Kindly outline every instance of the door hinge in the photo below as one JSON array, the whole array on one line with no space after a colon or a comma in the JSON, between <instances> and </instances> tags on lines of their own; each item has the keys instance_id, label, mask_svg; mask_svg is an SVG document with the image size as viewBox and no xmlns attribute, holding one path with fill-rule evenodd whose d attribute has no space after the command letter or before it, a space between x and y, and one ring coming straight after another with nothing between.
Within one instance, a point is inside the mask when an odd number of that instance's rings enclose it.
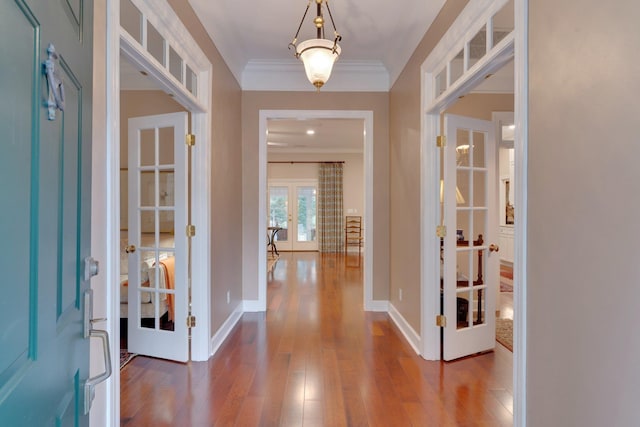
<instances>
[{"instance_id":1,"label":"door hinge","mask_svg":"<svg viewBox=\"0 0 640 427\"><path fill-rule=\"evenodd\" d=\"M446 237L447 233L447 231L446 226L444 226L440 225L442 226L437 226L436 231L436 233L437 237L442 238Z\"/></svg>"},{"instance_id":2,"label":"door hinge","mask_svg":"<svg viewBox=\"0 0 640 427\"><path fill-rule=\"evenodd\" d=\"M442 315L437 315L436 318L436 326L441 327L446 327L446 316Z\"/></svg>"},{"instance_id":3,"label":"door hinge","mask_svg":"<svg viewBox=\"0 0 640 427\"><path fill-rule=\"evenodd\" d=\"M195 146L196 142L196 136L193 134L187 134L186 137L186 145L192 147L190 146Z\"/></svg>"},{"instance_id":4,"label":"door hinge","mask_svg":"<svg viewBox=\"0 0 640 427\"><path fill-rule=\"evenodd\" d=\"M186 236L189 237L194 237L196 234L196 229L195 225L191 225L191 224L186 226Z\"/></svg>"},{"instance_id":5,"label":"door hinge","mask_svg":"<svg viewBox=\"0 0 640 427\"><path fill-rule=\"evenodd\" d=\"M436 137L436 144L438 148L442 148L446 146L446 136L442 135Z\"/></svg>"},{"instance_id":6,"label":"door hinge","mask_svg":"<svg viewBox=\"0 0 640 427\"><path fill-rule=\"evenodd\" d=\"M192 315L191 315L187 317L187 326L188 328L192 328L196 327L196 317Z\"/></svg>"}]
</instances>

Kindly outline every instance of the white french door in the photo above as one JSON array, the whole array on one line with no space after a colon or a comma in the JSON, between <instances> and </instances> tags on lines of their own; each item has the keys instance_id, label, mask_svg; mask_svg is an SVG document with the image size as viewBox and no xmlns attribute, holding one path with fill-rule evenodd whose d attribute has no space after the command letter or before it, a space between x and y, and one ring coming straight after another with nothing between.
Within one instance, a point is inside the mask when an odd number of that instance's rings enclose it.
<instances>
[{"instance_id":1,"label":"white french door","mask_svg":"<svg viewBox=\"0 0 640 427\"><path fill-rule=\"evenodd\" d=\"M275 234L274 243L279 251L314 251L318 249L317 240L317 180L297 180L295 181L269 181L268 189L269 217L268 226L282 228Z\"/></svg>"},{"instance_id":2,"label":"white french door","mask_svg":"<svg viewBox=\"0 0 640 427\"><path fill-rule=\"evenodd\" d=\"M495 347L495 323L496 289L499 271L498 236L496 153L493 122L451 115L445 115L444 122L446 145L444 149L443 177L444 183L444 224L447 231L443 241L443 307L446 323L444 330L443 354L445 360L451 360L491 349Z\"/></svg>"},{"instance_id":3,"label":"white french door","mask_svg":"<svg viewBox=\"0 0 640 427\"><path fill-rule=\"evenodd\" d=\"M184 362L188 360L188 338L186 322L188 299L188 244L186 235L188 199L187 174L187 148L184 142L188 123L187 112L166 114L129 119L128 182L128 206L129 226L127 250L128 254L128 346L129 352Z\"/></svg>"}]
</instances>

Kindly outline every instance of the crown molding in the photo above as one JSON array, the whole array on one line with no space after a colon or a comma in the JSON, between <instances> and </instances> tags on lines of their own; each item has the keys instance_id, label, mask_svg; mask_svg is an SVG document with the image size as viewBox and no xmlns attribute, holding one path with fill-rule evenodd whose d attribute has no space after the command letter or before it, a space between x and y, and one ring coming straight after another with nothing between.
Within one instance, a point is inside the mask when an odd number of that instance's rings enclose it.
<instances>
[{"instance_id":1,"label":"crown molding","mask_svg":"<svg viewBox=\"0 0 640 427\"><path fill-rule=\"evenodd\" d=\"M242 90L249 91L305 91L314 92L315 88L310 84L306 77L303 64L296 60L277 61L267 60L253 60L248 62L242 73ZM330 79L320 91L325 92L339 91L344 92L387 92L390 88L390 81L388 69L379 61L338 61L335 65Z\"/></svg>"}]
</instances>

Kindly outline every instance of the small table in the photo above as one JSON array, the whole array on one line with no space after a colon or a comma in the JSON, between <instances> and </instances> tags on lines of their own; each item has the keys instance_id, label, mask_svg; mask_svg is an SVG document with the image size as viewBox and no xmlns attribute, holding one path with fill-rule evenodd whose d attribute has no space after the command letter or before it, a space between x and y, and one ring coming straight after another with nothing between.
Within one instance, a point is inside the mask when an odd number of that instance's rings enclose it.
<instances>
[{"instance_id":1,"label":"small table","mask_svg":"<svg viewBox=\"0 0 640 427\"><path fill-rule=\"evenodd\" d=\"M268 240L267 249L271 248L272 255L275 251L275 254L279 256L276 245L275 244L275 237L277 233L281 230L282 230L282 227L273 227L271 226L266 229L271 233L268 233Z\"/></svg>"}]
</instances>

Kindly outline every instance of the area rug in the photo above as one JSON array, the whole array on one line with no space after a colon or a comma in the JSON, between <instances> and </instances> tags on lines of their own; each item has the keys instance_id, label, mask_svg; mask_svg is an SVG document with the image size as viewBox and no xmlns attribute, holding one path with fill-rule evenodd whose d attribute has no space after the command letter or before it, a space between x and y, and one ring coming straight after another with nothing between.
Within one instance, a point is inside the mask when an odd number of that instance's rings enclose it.
<instances>
[{"instance_id":1,"label":"area rug","mask_svg":"<svg viewBox=\"0 0 640 427\"><path fill-rule=\"evenodd\" d=\"M513 292L513 281L505 278L506 277L500 277L500 292Z\"/></svg>"},{"instance_id":2,"label":"area rug","mask_svg":"<svg viewBox=\"0 0 640 427\"><path fill-rule=\"evenodd\" d=\"M127 349L120 349L120 369L124 368L133 358L137 356L137 354L128 352Z\"/></svg>"},{"instance_id":3,"label":"area rug","mask_svg":"<svg viewBox=\"0 0 640 427\"><path fill-rule=\"evenodd\" d=\"M513 352L513 319L496 318L496 341L500 343L510 351Z\"/></svg>"},{"instance_id":4,"label":"area rug","mask_svg":"<svg viewBox=\"0 0 640 427\"><path fill-rule=\"evenodd\" d=\"M500 265L500 292L513 292L513 270L510 266Z\"/></svg>"}]
</instances>

